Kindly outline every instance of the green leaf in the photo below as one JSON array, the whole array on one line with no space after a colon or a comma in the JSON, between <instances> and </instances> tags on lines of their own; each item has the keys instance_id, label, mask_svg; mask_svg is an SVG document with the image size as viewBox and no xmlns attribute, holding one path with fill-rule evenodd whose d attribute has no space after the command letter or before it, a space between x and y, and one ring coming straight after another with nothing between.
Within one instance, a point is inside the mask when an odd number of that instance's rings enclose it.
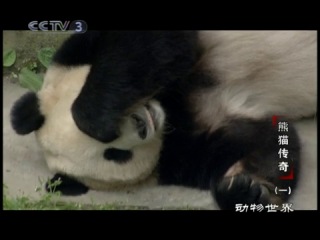
<instances>
[{"instance_id":1,"label":"green leaf","mask_svg":"<svg viewBox=\"0 0 320 240\"><path fill-rule=\"evenodd\" d=\"M40 51L38 53L38 58L41 63L47 68L48 68L52 60L52 58L56 50L53 48L51 48L47 47L49 48L44 48L40 49Z\"/></svg>"},{"instance_id":2,"label":"green leaf","mask_svg":"<svg viewBox=\"0 0 320 240\"><path fill-rule=\"evenodd\" d=\"M22 87L27 88L32 91L37 92L41 87L43 82L43 78L39 75L33 72L27 68L26 67L22 69L19 74L19 82Z\"/></svg>"},{"instance_id":3,"label":"green leaf","mask_svg":"<svg viewBox=\"0 0 320 240\"><path fill-rule=\"evenodd\" d=\"M7 49L3 51L3 66L5 67L9 67L13 65L15 63L16 59L16 51L12 49Z\"/></svg>"}]
</instances>

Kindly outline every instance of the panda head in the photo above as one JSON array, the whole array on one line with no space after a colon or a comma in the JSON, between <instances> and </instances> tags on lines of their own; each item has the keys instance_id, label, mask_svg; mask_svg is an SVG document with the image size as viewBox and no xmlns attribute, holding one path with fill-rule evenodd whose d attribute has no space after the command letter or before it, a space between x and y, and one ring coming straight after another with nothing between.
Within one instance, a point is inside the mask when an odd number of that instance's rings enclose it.
<instances>
[{"instance_id":1,"label":"panda head","mask_svg":"<svg viewBox=\"0 0 320 240\"><path fill-rule=\"evenodd\" d=\"M163 85L169 84L178 78L183 78L190 70L194 64L199 50L193 46L197 38L195 32L179 31L88 31L83 34L75 34L65 41L54 56L52 65L47 71L42 88L38 93L28 93L16 102L11 113L11 121L16 133L25 134L35 131L37 139L43 150L48 166L53 172L73 178L91 188L103 188L113 185L133 183L142 180L151 174L157 163L162 145L162 135L165 119L165 114L159 103L154 98Z\"/></svg>"},{"instance_id":2,"label":"panda head","mask_svg":"<svg viewBox=\"0 0 320 240\"><path fill-rule=\"evenodd\" d=\"M128 110L119 123L120 134L115 140L105 143L91 137L79 129L75 123L71 111L72 105L86 82L91 66L87 65L73 66L65 66L54 64L47 70L42 88L38 93L28 93L21 97L14 105L11 112L11 118L12 126L18 134L25 134L35 131L36 138L44 153L45 158L49 168L52 172L59 173L77 180L92 189L102 189L125 184L125 185L141 181L150 175L156 166L162 144L162 135L165 119L165 114L159 103L155 100L150 100L135 106Z\"/></svg>"}]
</instances>

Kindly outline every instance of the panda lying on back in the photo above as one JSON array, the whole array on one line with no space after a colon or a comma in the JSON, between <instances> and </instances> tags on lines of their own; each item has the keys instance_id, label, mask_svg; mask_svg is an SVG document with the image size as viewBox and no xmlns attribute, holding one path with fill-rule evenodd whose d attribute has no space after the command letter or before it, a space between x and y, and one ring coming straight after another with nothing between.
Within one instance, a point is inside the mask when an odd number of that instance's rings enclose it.
<instances>
[{"instance_id":1,"label":"panda lying on back","mask_svg":"<svg viewBox=\"0 0 320 240\"><path fill-rule=\"evenodd\" d=\"M100 189L115 185L138 182L145 179L156 168L159 184L173 184L211 190L214 197L222 209L235 209L236 203L271 203L280 204L287 200L288 194L275 193L275 187L293 189L297 182L300 153L300 146L297 134L290 120L313 115L316 111L316 31L204 31L196 32L174 31L110 31L106 32L90 32L74 35L63 44L56 54L46 74L44 84L40 92L26 94L15 103L11 113L12 124L17 133L24 134L36 131L37 139L43 148L49 168L56 173L53 180L60 178L63 183L57 188L65 195L85 194L89 188ZM288 162L294 174L294 179L282 179L284 172L279 170L279 162ZM288 159L279 150L278 138L282 134L288 136ZM276 120L288 123L288 132L279 134L277 123L274 116L278 116Z\"/></svg>"}]
</instances>

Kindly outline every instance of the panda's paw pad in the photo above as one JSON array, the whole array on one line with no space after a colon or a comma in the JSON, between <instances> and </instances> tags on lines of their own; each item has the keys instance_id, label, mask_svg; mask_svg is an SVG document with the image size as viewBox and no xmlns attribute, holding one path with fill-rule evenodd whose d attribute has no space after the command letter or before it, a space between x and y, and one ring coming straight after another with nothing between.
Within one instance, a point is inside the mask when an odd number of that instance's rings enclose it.
<instances>
[{"instance_id":1,"label":"panda's paw pad","mask_svg":"<svg viewBox=\"0 0 320 240\"><path fill-rule=\"evenodd\" d=\"M70 196L74 196L84 194L88 192L89 188L76 180L65 175L60 174L56 174L55 176L46 182L45 187L46 191L50 193L54 193L59 192L63 195Z\"/></svg>"},{"instance_id":2,"label":"panda's paw pad","mask_svg":"<svg viewBox=\"0 0 320 240\"><path fill-rule=\"evenodd\" d=\"M253 180L251 176L247 174L239 174L232 176L228 177L224 177L217 185L215 189L215 197L218 203L222 209L227 209L234 210L237 203L238 204L263 204L263 205L271 203L271 194L268 188L262 183L256 180Z\"/></svg>"}]
</instances>

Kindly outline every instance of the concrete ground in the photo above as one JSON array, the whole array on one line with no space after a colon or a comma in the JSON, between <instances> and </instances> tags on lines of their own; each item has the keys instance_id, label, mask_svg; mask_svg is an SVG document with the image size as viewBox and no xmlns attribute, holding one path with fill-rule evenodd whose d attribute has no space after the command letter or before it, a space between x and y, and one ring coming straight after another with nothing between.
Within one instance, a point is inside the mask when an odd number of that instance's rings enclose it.
<instances>
[{"instance_id":1,"label":"concrete ground","mask_svg":"<svg viewBox=\"0 0 320 240\"><path fill-rule=\"evenodd\" d=\"M34 134L23 136L18 135L12 130L9 119L9 115L12 105L26 90L6 78L3 81L3 174L4 184L8 186L10 196L19 196L23 195L32 197L36 199L39 198L39 193L35 191L36 187L43 187L40 183L39 179L45 180L52 176L47 167L40 150L36 143ZM104 192L91 191L87 194L79 197L63 197L64 200L85 203L118 203L133 206L146 206L152 209L164 207L190 207L208 209L217 209L217 205L213 202L209 192L174 186L165 187L156 185L155 181L151 181L143 185L121 190ZM301 181L298 187L293 193L292 199L288 202L293 203L293 208L297 210L313 210L317 209L317 123L316 119L300 120L296 125L300 134L303 147L303 151Z\"/></svg>"}]
</instances>

